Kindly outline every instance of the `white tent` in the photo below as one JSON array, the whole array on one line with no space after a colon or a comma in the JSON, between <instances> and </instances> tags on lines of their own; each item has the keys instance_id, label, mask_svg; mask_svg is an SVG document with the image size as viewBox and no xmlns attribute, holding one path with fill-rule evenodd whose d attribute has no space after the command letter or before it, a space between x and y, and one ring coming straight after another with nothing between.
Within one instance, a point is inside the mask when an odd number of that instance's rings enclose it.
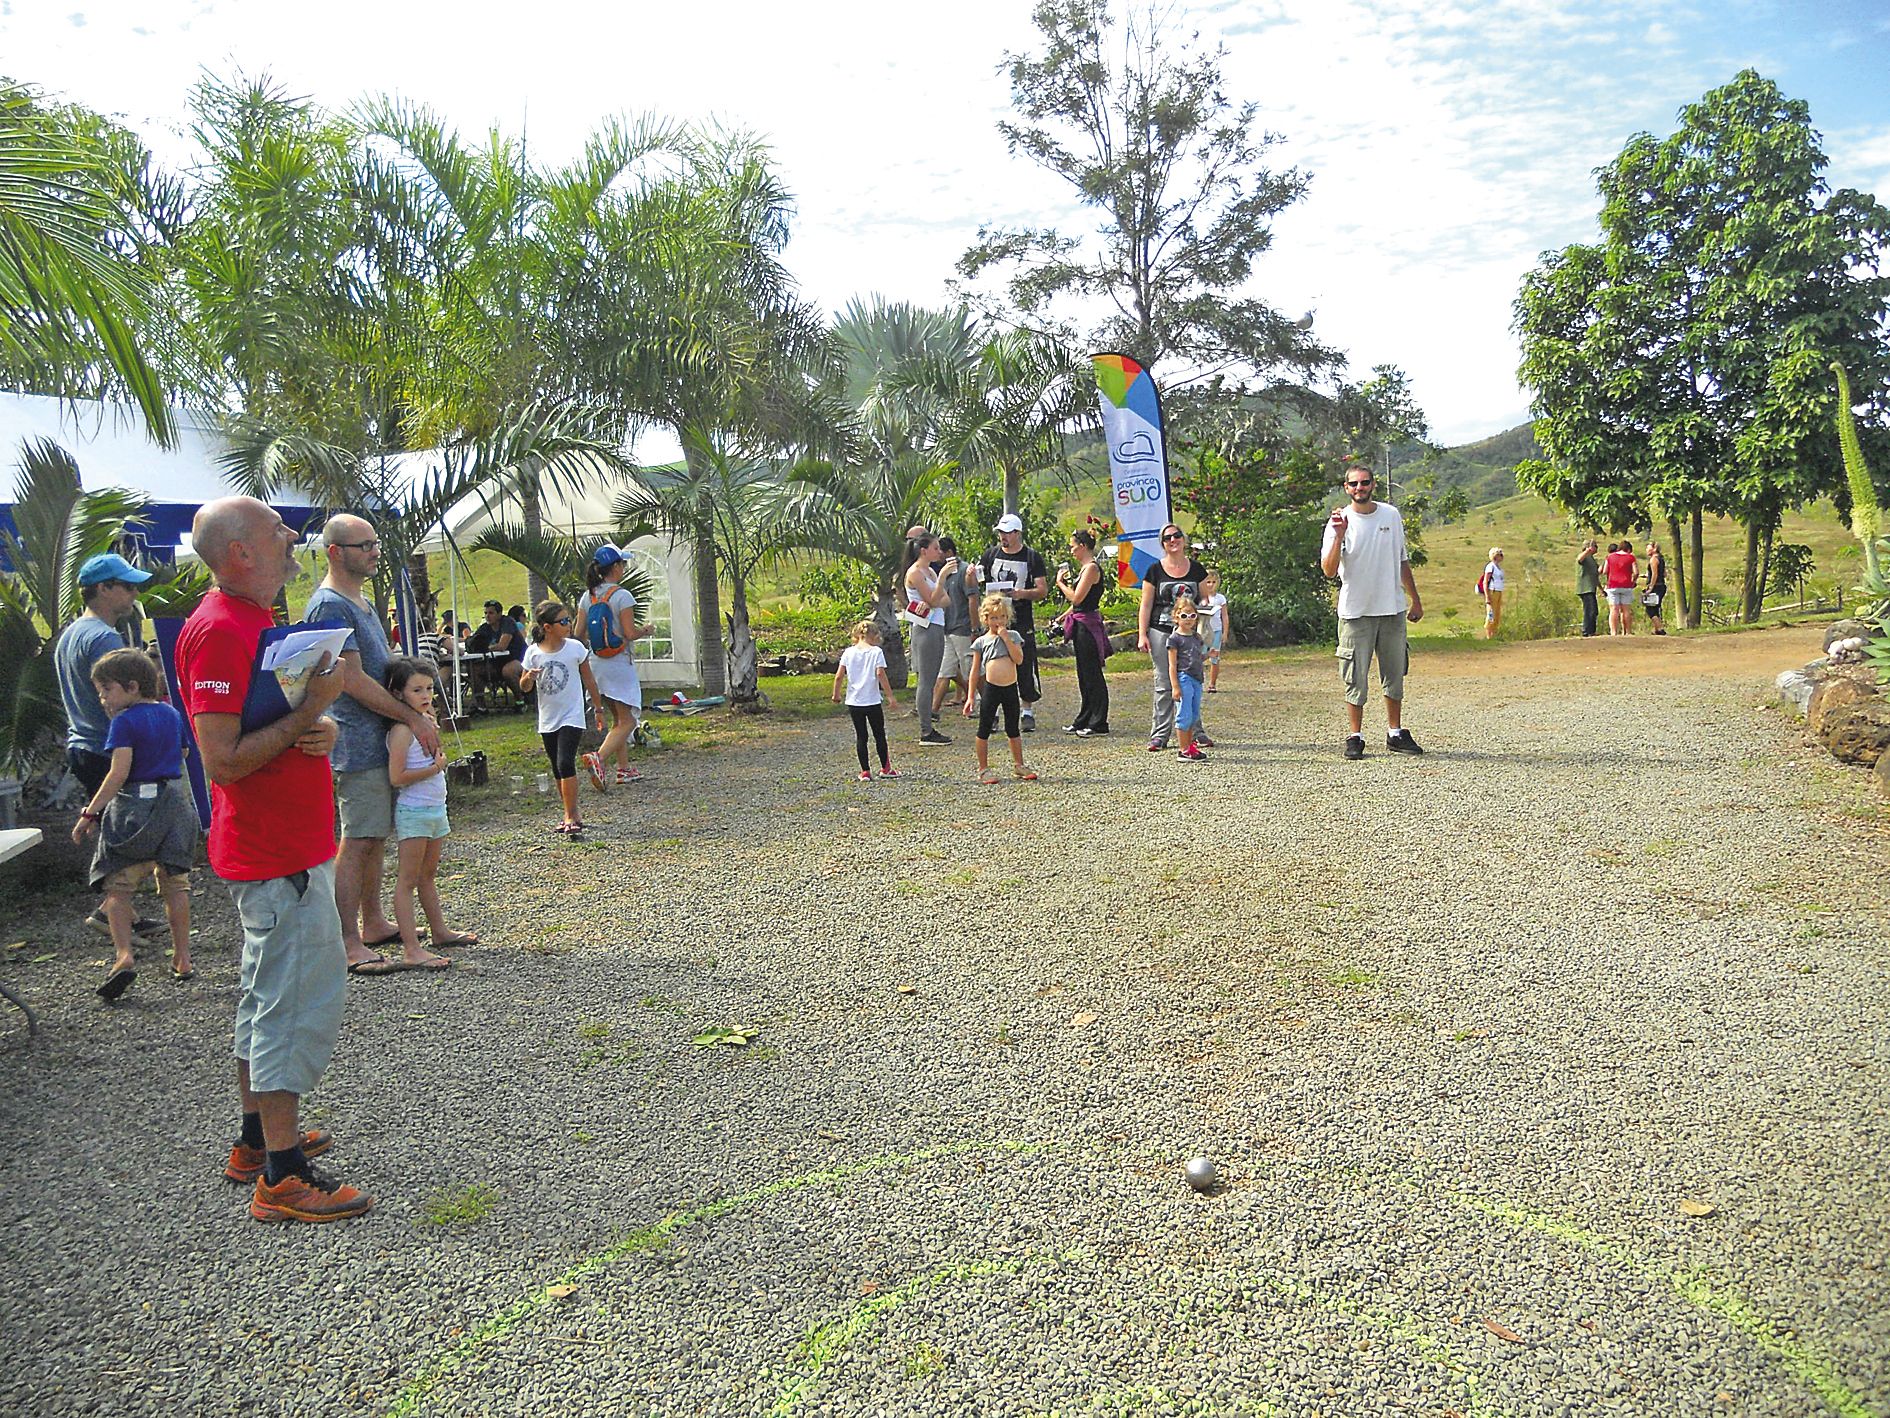
<instances>
[{"instance_id":1,"label":"white tent","mask_svg":"<svg viewBox=\"0 0 1890 1418\"><path fill-rule=\"evenodd\" d=\"M216 432L182 409L172 409L177 445L167 451L151 440L141 419L126 406L93 402L71 404L55 398L0 392L0 464L14 465L25 442L47 439L64 449L76 462L84 491L121 487L144 493L152 500L138 538L162 560L188 547L190 522L203 503L235 492L217 460L224 446ZM287 522L301 531L322 514L308 498L286 493L271 501ZM14 482L9 478L0 483L0 513L9 519Z\"/></svg>"},{"instance_id":2,"label":"white tent","mask_svg":"<svg viewBox=\"0 0 1890 1418\"><path fill-rule=\"evenodd\" d=\"M150 440L136 414L122 406L94 403L70 405L55 398L0 392L0 464L17 460L22 442L45 437L73 456L85 491L119 487L144 493L152 499L139 538L159 560L189 553L189 527L202 503L236 492L217 461L225 446L217 431L180 409L174 410L177 445L168 451ZM656 589L646 610L657 630L636 643L640 674L648 686L679 687L700 683L693 626L695 611L692 549L667 538L644 538L625 548ZM547 492L543 509L546 526L584 539L612 540L614 491L601 471L570 490ZM522 520L516 504L473 496L456 505L445 522L462 548L496 517L516 524ZM305 532L316 532L327 509L287 492L271 500L286 522ZM643 436L632 451L639 461L654 464L681 460L680 446L659 431ZM393 459L398 470L417 482L440 464L439 454L419 451ZM0 480L0 522L10 522L11 479ZM428 550L444 550L444 536L437 532L424 544Z\"/></svg>"},{"instance_id":3,"label":"white tent","mask_svg":"<svg viewBox=\"0 0 1890 1418\"><path fill-rule=\"evenodd\" d=\"M634 642L640 677L646 685L678 688L701 683L695 634L694 558L691 546L684 540L661 535L639 538L620 547L653 586L650 604L640 609L655 627L654 633ZM568 485L547 490L540 503L546 529L571 536L582 544L615 542L616 520L611 513L620 491L608 471L598 468L565 480ZM446 533L463 550L494 522L520 527L524 516L515 498L474 495L462 499L420 545L433 554L446 549ZM426 450L389 459L392 467L409 485L417 486L441 468L441 455ZM682 461L680 445L658 433L642 436L633 447L634 460L651 465ZM477 621L462 605L462 619Z\"/></svg>"}]
</instances>

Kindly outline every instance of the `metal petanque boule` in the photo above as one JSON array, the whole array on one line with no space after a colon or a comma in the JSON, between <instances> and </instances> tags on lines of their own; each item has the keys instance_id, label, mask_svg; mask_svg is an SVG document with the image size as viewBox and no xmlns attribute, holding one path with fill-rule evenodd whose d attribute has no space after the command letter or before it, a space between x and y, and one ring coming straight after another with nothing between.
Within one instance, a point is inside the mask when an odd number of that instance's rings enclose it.
<instances>
[{"instance_id":1,"label":"metal petanque boule","mask_svg":"<svg viewBox=\"0 0 1890 1418\"><path fill-rule=\"evenodd\" d=\"M1219 1170L1213 1161L1203 1156L1197 1156L1186 1163L1184 1172L1188 1185L1198 1193L1210 1193L1219 1183Z\"/></svg>"}]
</instances>

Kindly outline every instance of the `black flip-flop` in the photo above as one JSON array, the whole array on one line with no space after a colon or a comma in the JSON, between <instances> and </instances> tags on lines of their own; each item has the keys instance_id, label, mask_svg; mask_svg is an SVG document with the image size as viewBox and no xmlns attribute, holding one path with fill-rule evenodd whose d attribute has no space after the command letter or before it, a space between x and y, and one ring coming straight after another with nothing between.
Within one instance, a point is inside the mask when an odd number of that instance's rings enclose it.
<instances>
[{"instance_id":1,"label":"black flip-flop","mask_svg":"<svg viewBox=\"0 0 1890 1418\"><path fill-rule=\"evenodd\" d=\"M444 938L435 938L430 942L431 948L436 950L457 947L476 946L479 942L479 936L460 933Z\"/></svg>"},{"instance_id":2,"label":"black flip-flop","mask_svg":"<svg viewBox=\"0 0 1890 1418\"><path fill-rule=\"evenodd\" d=\"M439 963L426 963L408 962L403 959L396 963L396 969L405 972L440 972L452 968L455 962L451 959L446 957L441 957Z\"/></svg>"},{"instance_id":3,"label":"black flip-flop","mask_svg":"<svg viewBox=\"0 0 1890 1418\"><path fill-rule=\"evenodd\" d=\"M366 948L378 950L391 945L399 945L402 939L400 931L396 929L391 933L379 939L373 940L364 940L363 944Z\"/></svg>"},{"instance_id":4,"label":"black flip-flop","mask_svg":"<svg viewBox=\"0 0 1890 1418\"><path fill-rule=\"evenodd\" d=\"M401 968L397 962L391 961L384 956L378 954L371 959L351 962L347 965L347 973L351 975L377 976L395 973Z\"/></svg>"},{"instance_id":5,"label":"black flip-flop","mask_svg":"<svg viewBox=\"0 0 1890 1418\"><path fill-rule=\"evenodd\" d=\"M135 969L120 969L115 971L97 988L96 994L109 1003L117 1001L135 980L137 973Z\"/></svg>"}]
</instances>

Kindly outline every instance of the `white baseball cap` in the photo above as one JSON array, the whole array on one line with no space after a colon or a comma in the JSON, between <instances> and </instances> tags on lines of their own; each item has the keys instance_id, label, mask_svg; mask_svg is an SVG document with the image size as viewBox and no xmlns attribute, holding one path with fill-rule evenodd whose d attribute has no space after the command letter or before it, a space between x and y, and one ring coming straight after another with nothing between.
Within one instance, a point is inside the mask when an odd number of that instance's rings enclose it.
<instances>
[{"instance_id":1,"label":"white baseball cap","mask_svg":"<svg viewBox=\"0 0 1890 1418\"><path fill-rule=\"evenodd\" d=\"M1019 515L1012 513L1002 515L995 525L994 530L999 533L1020 533L1024 530L1023 523Z\"/></svg>"}]
</instances>

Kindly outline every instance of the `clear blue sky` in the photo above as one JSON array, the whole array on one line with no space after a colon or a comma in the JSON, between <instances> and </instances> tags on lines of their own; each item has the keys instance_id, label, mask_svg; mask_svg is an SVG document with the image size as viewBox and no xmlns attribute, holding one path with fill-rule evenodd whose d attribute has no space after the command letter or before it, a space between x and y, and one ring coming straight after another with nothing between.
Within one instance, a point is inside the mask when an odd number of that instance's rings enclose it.
<instances>
[{"instance_id":1,"label":"clear blue sky","mask_svg":"<svg viewBox=\"0 0 1890 1418\"><path fill-rule=\"evenodd\" d=\"M1404 366L1441 439L1464 442L1524 418L1508 312L1519 280L1541 252L1593 233L1593 172L1635 131L1670 132L1678 108L1750 64L1810 105L1832 160L1831 181L1890 196L1890 0L1193 0L1176 14L1227 45L1232 91L1260 103L1264 124L1286 138L1278 156L1313 173L1310 196L1283 219L1254 291L1288 310L1315 309L1320 334L1349 353L1358 376L1380 361ZM769 134L801 208L789 259L811 295L834 309L859 292L934 302L980 222L1085 224L1061 190L1005 153L993 123L1007 111L999 54L1031 43L1028 0L964 0L944 7L836 0L814 7L745 0L689 5L559 0L484 10L426 0L335 0L314 9L249 0L0 0L0 70L127 120L173 161L189 151L179 137L188 89L201 70L271 72L292 89L339 108L368 92L392 91L433 105L464 130L528 126L535 149L553 159L572 153L603 114L651 109L679 117L713 116Z\"/></svg>"}]
</instances>

